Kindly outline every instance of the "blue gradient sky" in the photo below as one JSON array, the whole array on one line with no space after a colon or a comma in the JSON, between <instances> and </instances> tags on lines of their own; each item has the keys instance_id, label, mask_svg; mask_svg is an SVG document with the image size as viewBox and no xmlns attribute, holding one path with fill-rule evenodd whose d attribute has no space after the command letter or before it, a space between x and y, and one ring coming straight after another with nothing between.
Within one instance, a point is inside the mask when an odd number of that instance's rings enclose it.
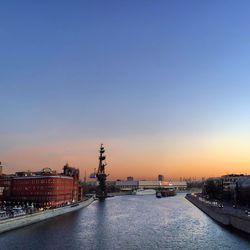
<instances>
[{"instance_id":1,"label":"blue gradient sky","mask_svg":"<svg viewBox=\"0 0 250 250\"><path fill-rule=\"evenodd\" d=\"M128 175L144 178L154 178L159 172L170 178L181 176L204 176L220 174L227 172L247 172L250 166L250 97L250 5L249 1L132 1L24 1L8 1L0 3L0 91L1 95L0 102L1 125L0 130L0 157L9 172L26 169L37 169L48 166L59 170L65 161L89 172L97 165L97 151L100 141L107 145L111 178L122 178Z\"/></svg>"}]
</instances>

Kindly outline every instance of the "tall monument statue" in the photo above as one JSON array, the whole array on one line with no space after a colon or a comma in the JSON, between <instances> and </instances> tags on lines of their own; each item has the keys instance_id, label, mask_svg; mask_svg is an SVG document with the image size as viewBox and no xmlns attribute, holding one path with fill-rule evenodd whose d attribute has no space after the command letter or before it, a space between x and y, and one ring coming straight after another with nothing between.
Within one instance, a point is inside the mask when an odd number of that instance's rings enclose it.
<instances>
[{"instance_id":1,"label":"tall monument statue","mask_svg":"<svg viewBox=\"0 0 250 250\"><path fill-rule=\"evenodd\" d=\"M98 185L96 197L100 200L103 201L107 197L106 184L106 180L107 176L105 172L105 166L108 165L104 162L106 158L107 157L103 154L105 153L105 148L104 150L103 144L101 144L99 152L100 153L99 158L99 162L98 171L96 175L97 178L99 182L99 187Z\"/></svg>"}]
</instances>

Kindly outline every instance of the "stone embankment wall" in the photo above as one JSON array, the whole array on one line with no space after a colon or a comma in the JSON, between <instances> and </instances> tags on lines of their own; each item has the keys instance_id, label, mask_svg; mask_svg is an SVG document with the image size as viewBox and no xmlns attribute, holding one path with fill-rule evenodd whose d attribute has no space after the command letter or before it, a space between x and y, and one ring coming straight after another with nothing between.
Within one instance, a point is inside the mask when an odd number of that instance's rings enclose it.
<instances>
[{"instance_id":1,"label":"stone embankment wall","mask_svg":"<svg viewBox=\"0 0 250 250\"><path fill-rule=\"evenodd\" d=\"M61 215L74 211L78 210L87 206L91 204L94 200L94 198L91 198L87 200L82 202L77 206L70 206L64 207L48 210L41 212L27 215L13 218L0 221L0 233L2 233L8 231L25 226L32 224L52 218Z\"/></svg>"},{"instance_id":2,"label":"stone embankment wall","mask_svg":"<svg viewBox=\"0 0 250 250\"><path fill-rule=\"evenodd\" d=\"M226 226L230 226L237 229L247 233L250 233L250 217L244 214L244 211L240 210L241 209L236 209L229 207L220 208L209 205L201 201L196 197L192 196L191 194L187 194L185 198L189 201L209 216L216 221Z\"/></svg>"},{"instance_id":3,"label":"stone embankment wall","mask_svg":"<svg viewBox=\"0 0 250 250\"><path fill-rule=\"evenodd\" d=\"M230 219L228 215L224 213L221 213L220 208L213 208L207 205L200 201L195 197L191 195L187 194L186 197L187 201L188 200L201 210L211 217L211 218L220 223L224 225L229 226L230 224Z\"/></svg>"}]
</instances>

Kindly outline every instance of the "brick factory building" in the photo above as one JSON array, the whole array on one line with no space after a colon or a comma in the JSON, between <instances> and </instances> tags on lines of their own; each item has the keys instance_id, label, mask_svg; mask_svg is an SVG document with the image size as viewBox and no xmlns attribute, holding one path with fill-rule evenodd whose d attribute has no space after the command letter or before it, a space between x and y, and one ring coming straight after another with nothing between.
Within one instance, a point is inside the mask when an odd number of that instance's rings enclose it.
<instances>
[{"instance_id":1,"label":"brick factory building","mask_svg":"<svg viewBox=\"0 0 250 250\"><path fill-rule=\"evenodd\" d=\"M68 203L75 202L81 200L79 189L79 170L70 166L66 164L63 169L63 173L58 174L50 169L51 168L46 168L41 171L37 172L18 172L14 175L4 175L0 176L0 198L2 202L21 203L32 203L38 207L44 207L59 206Z\"/></svg>"}]
</instances>

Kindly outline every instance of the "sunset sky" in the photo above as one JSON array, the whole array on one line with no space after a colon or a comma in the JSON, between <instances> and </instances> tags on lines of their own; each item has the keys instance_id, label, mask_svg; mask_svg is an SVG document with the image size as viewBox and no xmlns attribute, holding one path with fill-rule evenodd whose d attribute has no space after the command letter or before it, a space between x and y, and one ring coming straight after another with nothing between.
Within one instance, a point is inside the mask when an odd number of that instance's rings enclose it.
<instances>
[{"instance_id":1,"label":"sunset sky","mask_svg":"<svg viewBox=\"0 0 250 250\"><path fill-rule=\"evenodd\" d=\"M98 165L98 148L102 142L106 148L109 179L124 178L131 176L140 179L155 179L159 173L168 178L213 176L231 173L250 173L250 1L185 0L139 1L130 0L98 1L15 1L0 2L0 105L1 122L0 129L0 159L5 167L3 172L8 173L25 170L38 170L44 167L60 170L66 162L79 168L83 177L85 169L89 175Z\"/></svg>"}]
</instances>

